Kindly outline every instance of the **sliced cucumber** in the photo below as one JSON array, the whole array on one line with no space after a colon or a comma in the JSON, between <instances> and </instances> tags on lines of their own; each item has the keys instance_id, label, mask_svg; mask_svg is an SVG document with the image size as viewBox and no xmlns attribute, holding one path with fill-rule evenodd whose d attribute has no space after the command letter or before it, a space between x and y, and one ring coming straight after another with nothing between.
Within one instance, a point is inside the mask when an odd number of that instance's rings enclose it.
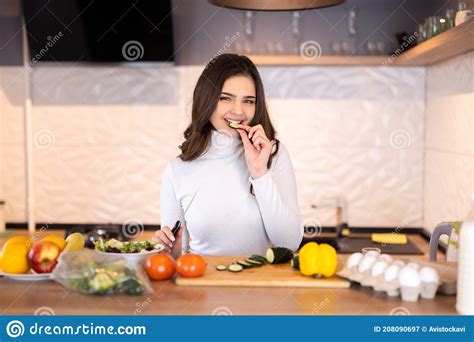
<instances>
[{"instance_id":1,"label":"sliced cucumber","mask_svg":"<svg viewBox=\"0 0 474 342\"><path fill-rule=\"evenodd\" d=\"M258 261L262 263L263 264L267 263L267 259L263 256L259 255L253 255L248 259Z\"/></svg>"},{"instance_id":2,"label":"sliced cucumber","mask_svg":"<svg viewBox=\"0 0 474 342\"><path fill-rule=\"evenodd\" d=\"M249 268L253 267L253 265L245 261L242 261L240 260L236 262L236 263L244 268Z\"/></svg>"},{"instance_id":3,"label":"sliced cucumber","mask_svg":"<svg viewBox=\"0 0 474 342\"><path fill-rule=\"evenodd\" d=\"M273 247L267 249L266 256L267 261L272 264L277 264L289 262L293 257L293 251L287 248L283 247Z\"/></svg>"},{"instance_id":4,"label":"sliced cucumber","mask_svg":"<svg viewBox=\"0 0 474 342\"><path fill-rule=\"evenodd\" d=\"M221 271L226 271L228 267L225 265L221 264L216 266L216 270Z\"/></svg>"},{"instance_id":5,"label":"sliced cucumber","mask_svg":"<svg viewBox=\"0 0 474 342\"><path fill-rule=\"evenodd\" d=\"M298 256L294 256L292 260L291 259L291 264L294 269L299 270L299 258Z\"/></svg>"},{"instance_id":6,"label":"sliced cucumber","mask_svg":"<svg viewBox=\"0 0 474 342\"><path fill-rule=\"evenodd\" d=\"M259 267L263 265L263 263L262 262L250 259L247 259L246 261L247 263L252 265L252 267Z\"/></svg>"},{"instance_id":7,"label":"sliced cucumber","mask_svg":"<svg viewBox=\"0 0 474 342\"><path fill-rule=\"evenodd\" d=\"M243 266L242 266L238 264L232 264L230 265L229 265L227 269L229 270L227 271L234 272L241 272L243 270Z\"/></svg>"},{"instance_id":8,"label":"sliced cucumber","mask_svg":"<svg viewBox=\"0 0 474 342\"><path fill-rule=\"evenodd\" d=\"M236 129L239 129L240 128L240 124L234 123L229 123L229 127Z\"/></svg>"}]
</instances>

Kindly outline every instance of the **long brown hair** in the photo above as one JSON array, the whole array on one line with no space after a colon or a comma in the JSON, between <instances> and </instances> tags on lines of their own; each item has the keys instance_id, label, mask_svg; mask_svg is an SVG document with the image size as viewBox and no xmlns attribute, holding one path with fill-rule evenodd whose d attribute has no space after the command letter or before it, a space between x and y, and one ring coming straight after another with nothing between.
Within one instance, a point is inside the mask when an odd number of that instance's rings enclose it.
<instances>
[{"instance_id":1,"label":"long brown hair","mask_svg":"<svg viewBox=\"0 0 474 342\"><path fill-rule=\"evenodd\" d=\"M191 161L196 159L207 151L210 142L212 126L210 119L217 106L224 83L227 79L233 76L246 76L253 80L256 90L256 106L254 118L249 124L251 126L261 124L268 139L274 142L273 151L268 162L268 168L270 168L273 156L278 152L279 145L279 141L275 138L276 132L271 122L266 105L263 83L256 67L252 61L246 56L234 54L221 54L208 63L198 80L194 90L192 109L191 122L184 132L185 141L180 145L181 153L178 157L184 161Z\"/></svg>"}]
</instances>

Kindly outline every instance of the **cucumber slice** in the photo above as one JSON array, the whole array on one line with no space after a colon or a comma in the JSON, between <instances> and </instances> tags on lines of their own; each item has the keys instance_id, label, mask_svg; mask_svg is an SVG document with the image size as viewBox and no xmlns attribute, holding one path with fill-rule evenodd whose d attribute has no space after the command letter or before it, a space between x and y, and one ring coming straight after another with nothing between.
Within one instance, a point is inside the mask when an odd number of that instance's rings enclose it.
<instances>
[{"instance_id":1,"label":"cucumber slice","mask_svg":"<svg viewBox=\"0 0 474 342\"><path fill-rule=\"evenodd\" d=\"M299 270L299 258L298 256L294 256L292 260L291 261L291 265L294 269Z\"/></svg>"},{"instance_id":2,"label":"cucumber slice","mask_svg":"<svg viewBox=\"0 0 474 342\"><path fill-rule=\"evenodd\" d=\"M219 264L221 265L217 265L216 268L216 270L220 271L224 271L227 270L228 267L225 265Z\"/></svg>"},{"instance_id":3,"label":"cucumber slice","mask_svg":"<svg viewBox=\"0 0 474 342\"><path fill-rule=\"evenodd\" d=\"M248 263L245 261L237 261L236 263L241 266L245 269L245 268L249 268L253 267L252 264Z\"/></svg>"},{"instance_id":4,"label":"cucumber slice","mask_svg":"<svg viewBox=\"0 0 474 342\"><path fill-rule=\"evenodd\" d=\"M239 129L240 128L240 124L234 123L229 123L229 127L236 129Z\"/></svg>"},{"instance_id":5,"label":"cucumber slice","mask_svg":"<svg viewBox=\"0 0 474 342\"><path fill-rule=\"evenodd\" d=\"M259 267L263 265L263 263L262 262L250 259L247 259L246 261L247 263L252 265L254 267Z\"/></svg>"},{"instance_id":6,"label":"cucumber slice","mask_svg":"<svg viewBox=\"0 0 474 342\"><path fill-rule=\"evenodd\" d=\"M263 264L267 263L267 259L263 256L259 255L253 255L248 259L258 261L262 263Z\"/></svg>"},{"instance_id":7,"label":"cucumber slice","mask_svg":"<svg viewBox=\"0 0 474 342\"><path fill-rule=\"evenodd\" d=\"M232 264L230 265L229 265L227 269L229 270L227 271L234 272L241 272L243 270L243 266L242 266L238 264Z\"/></svg>"},{"instance_id":8,"label":"cucumber slice","mask_svg":"<svg viewBox=\"0 0 474 342\"><path fill-rule=\"evenodd\" d=\"M272 264L277 264L289 262L293 257L293 251L287 248L283 247L273 247L267 249L266 256L267 261Z\"/></svg>"}]
</instances>

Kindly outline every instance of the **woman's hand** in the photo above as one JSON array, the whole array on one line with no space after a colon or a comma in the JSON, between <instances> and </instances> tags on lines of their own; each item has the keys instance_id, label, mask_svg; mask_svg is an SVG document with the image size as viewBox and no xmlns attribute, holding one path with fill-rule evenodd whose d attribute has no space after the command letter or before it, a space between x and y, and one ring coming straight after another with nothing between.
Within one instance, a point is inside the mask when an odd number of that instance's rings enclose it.
<instances>
[{"instance_id":1,"label":"woman's hand","mask_svg":"<svg viewBox=\"0 0 474 342\"><path fill-rule=\"evenodd\" d=\"M182 244L182 240L183 228L181 225L178 231L176 237L174 237L171 229L167 226L161 228L161 230L157 230L152 240L162 244L165 246L165 251L171 254L174 258L178 258L181 254Z\"/></svg>"},{"instance_id":2,"label":"woman's hand","mask_svg":"<svg viewBox=\"0 0 474 342\"><path fill-rule=\"evenodd\" d=\"M263 128L260 124L252 127L247 125L241 124L239 129L237 129L240 135L244 145L245 157L246 162L252 178L255 179L265 174L268 170L267 165L272 149L272 143L266 136Z\"/></svg>"}]
</instances>

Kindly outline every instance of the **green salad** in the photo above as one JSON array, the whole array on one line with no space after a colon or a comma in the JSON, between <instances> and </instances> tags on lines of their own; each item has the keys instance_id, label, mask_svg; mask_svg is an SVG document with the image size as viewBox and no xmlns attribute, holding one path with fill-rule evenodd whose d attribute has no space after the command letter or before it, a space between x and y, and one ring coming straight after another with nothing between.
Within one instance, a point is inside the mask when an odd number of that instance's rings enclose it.
<instances>
[{"instance_id":1,"label":"green salad","mask_svg":"<svg viewBox=\"0 0 474 342\"><path fill-rule=\"evenodd\" d=\"M143 253L157 249L162 249L162 245L156 242L152 241L129 241L125 242L119 241L115 239L111 239L104 242L101 238L100 240L94 242L95 249L102 252L111 253Z\"/></svg>"}]
</instances>

